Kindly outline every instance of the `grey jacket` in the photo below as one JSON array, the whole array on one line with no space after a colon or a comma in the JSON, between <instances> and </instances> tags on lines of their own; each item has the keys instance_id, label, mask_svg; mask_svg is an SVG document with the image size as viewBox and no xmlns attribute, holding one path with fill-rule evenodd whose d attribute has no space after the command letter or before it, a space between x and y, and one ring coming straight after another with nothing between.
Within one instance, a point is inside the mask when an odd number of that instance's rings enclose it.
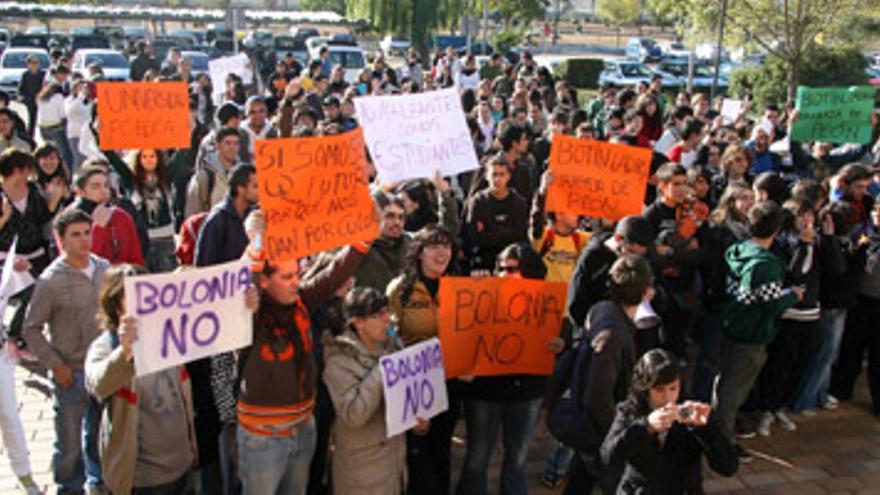
<instances>
[{"instance_id":1,"label":"grey jacket","mask_svg":"<svg viewBox=\"0 0 880 495\"><path fill-rule=\"evenodd\" d=\"M332 461L332 475L334 491L337 495L381 495L404 493L406 483L406 445L405 434L386 438L385 409L382 379L379 367L379 357L369 353L351 329L332 339L325 333L325 364L324 379L333 403L336 414L331 436L334 447ZM402 347L401 342L396 338L386 344L385 354L394 352Z\"/></svg>"},{"instance_id":2,"label":"grey jacket","mask_svg":"<svg viewBox=\"0 0 880 495\"><path fill-rule=\"evenodd\" d=\"M46 268L37 281L24 321L23 336L31 352L50 369L63 363L77 370L83 370L87 350L92 341L101 333L96 316L98 311L98 296L106 269L110 266L107 260L93 254L89 256L96 267L91 281L81 270L69 266L61 257L57 258ZM44 326L48 322L48 331L44 333Z\"/></svg>"}]
</instances>

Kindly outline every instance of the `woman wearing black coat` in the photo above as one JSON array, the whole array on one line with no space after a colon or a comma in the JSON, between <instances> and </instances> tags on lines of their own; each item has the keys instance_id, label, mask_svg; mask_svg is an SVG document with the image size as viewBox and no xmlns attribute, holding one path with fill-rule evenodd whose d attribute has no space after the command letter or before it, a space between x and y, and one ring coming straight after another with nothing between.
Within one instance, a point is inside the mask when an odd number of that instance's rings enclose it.
<instances>
[{"instance_id":1,"label":"woman wearing black coat","mask_svg":"<svg viewBox=\"0 0 880 495\"><path fill-rule=\"evenodd\" d=\"M614 422L600 449L604 465L625 464L625 470L617 494L703 494L702 459L704 455L713 470L724 476L732 476L738 470L738 458L735 448L719 431L714 421L710 421L711 407L707 404L689 401L678 405L681 382L681 371L673 355L664 350L654 349L643 355L635 367L628 398L619 404Z\"/></svg>"}]
</instances>

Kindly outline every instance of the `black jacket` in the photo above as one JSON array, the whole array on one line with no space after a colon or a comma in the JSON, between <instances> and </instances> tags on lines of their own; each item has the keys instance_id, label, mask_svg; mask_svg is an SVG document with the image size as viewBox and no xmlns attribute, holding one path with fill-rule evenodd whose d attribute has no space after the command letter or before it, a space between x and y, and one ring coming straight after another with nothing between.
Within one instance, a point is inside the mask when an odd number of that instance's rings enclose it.
<instances>
[{"instance_id":1,"label":"black jacket","mask_svg":"<svg viewBox=\"0 0 880 495\"><path fill-rule=\"evenodd\" d=\"M138 54L131 62L130 75L132 81L139 81L143 79L144 75L148 70L152 69L158 72L161 67L158 61L152 56L145 54Z\"/></svg>"},{"instance_id":2,"label":"black jacket","mask_svg":"<svg viewBox=\"0 0 880 495\"><path fill-rule=\"evenodd\" d=\"M239 216L233 205L233 199L228 195L224 201L214 206L205 220L198 237L196 248L194 265L200 267L210 266L239 259L244 253L249 241L244 228L244 218Z\"/></svg>"},{"instance_id":3,"label":"black jacket","mask_svg":"<svg viewBox=\"0 0 880 495\"><path fill-rule=\"evenodd\" d=\"M694 427L675 423L667 433L665 443L661 445L658 436L647 430L647 416L635 417L626 411L626 404L620 404L613 424L601 448L602 460L607 464L627 464L617 494L703 494L702 480L702 455L706 456L709 466L718 473L725 476L732 476L738 469L738 457L732 444L722 436L717 427L711 420L706 426Z\"/></svg>"},{"instance_id":4,"label":"black jacket","mask_svg":"<svg viewBox=\"0 0 880 495\"><path fill-rule=\"evenodd\" d=\"M493 269L497 255L510 244L518 242L527 242L528 238L527 234L529 219L529 206L524 198L513 189L503 200L496 199L487 188L469 199L465 211L465 223L466 247L472 262L472 268Z\"/></svg>"},{"instance_id":5,"label":"black jacket","mask_svg":"<svg viewBox=\"0 0 880 495\"><path fill-rule=\"evenodd\" d=\"M19 96L28 104L36 104L36 97L42 88L46 73L41 69L34 73L27 69L22 75L18 87Z\"/></svg>"},{"instance_id":6,"label":"black jacket","mask_svg":"<svg viewBox=\"0 0 880 495\"><path fill-rule=\"evenodd\" d=\"M578 328L583 326L587 315L592 305L608 296L609 269L619 256L604 244L613 234L608 232L594 236L580 255L568 288L567 301L568 299L567 313L573 325Z\"/></svg>"}]
</instances>

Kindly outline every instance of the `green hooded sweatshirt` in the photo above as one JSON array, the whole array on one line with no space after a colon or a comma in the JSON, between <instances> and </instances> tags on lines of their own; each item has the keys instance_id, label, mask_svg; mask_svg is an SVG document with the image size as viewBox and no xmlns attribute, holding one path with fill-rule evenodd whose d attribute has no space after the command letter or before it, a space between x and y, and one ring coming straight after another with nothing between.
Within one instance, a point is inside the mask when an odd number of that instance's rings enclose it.
<instances>
[{"instance_id":1,"label":"green hooded sweatshirt","mask_svg":"<svg viewBox=\"0 0 880 495\"><path fill-rule=\"evenodd\" d=\"M724 254L729 269L728 273L726 298L721 309L721 321L723 334L733 341L746 344L763 345L770 343L775 337L777 332L776 320L788 308L794 305L798 300L797 295L789 289L782 289L785 270L783 262L775 255L750 240L746 240L733 245Z\"/></svg>"}]
</instances>

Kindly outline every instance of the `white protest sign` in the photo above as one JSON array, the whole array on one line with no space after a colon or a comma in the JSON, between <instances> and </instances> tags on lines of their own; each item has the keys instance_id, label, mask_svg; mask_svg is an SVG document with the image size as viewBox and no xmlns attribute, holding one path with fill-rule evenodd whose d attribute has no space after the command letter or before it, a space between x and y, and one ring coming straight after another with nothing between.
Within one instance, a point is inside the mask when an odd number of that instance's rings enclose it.
<instances>
[{"instance_id":1,"label":"white protest sign","mask_svg":"<svg viewBox=\"0 0 880 495\"><path fill-rule=\"evenodd\" d=\"M740 100L727 99L725 98L722 103L721 112L722 120L725 125L734 124L742 112L744 102Z\"/></svg>"},{"instance_id":2,"label":"white protest sign","mask_svg":"<svg viewBox=\"0 0 880 495\"><path fill-rule=\"evenodd\" d=\"M654 151L659 153L664 154L678 142L678 140L672 133L667 131L663 134L659 140L655 142L654 147Z\"/></svg>"},{"instance_id":3,"label":"white protest sign","mask_svg":"<svg viewBox=\"0 0 880 495\"><path fill-rule=\"evenodd\" d=\"M409 179L432 177L438 169L445 176L450 176L479 167L474 145L464 116L458 91L454 88L409 95L359 97L354 100L358 118L364 130L365 139L380 180L387 182Z\"/></svg>"},{"instance_id":4,"label":"white protest sign","mask_svg":"<svg viewBox=\"0 0 880 495\"><path fill-rule=\"evenodd\" d=\"M29 271L17 272L13 268L16 255L17 243L17 237L16 235L9 249L0 274L0 321L2 321L8 301L12 297L30 286L34 283L34 279Z\"/></svg>"},{"instance_id":5,"label":"white protest sign","mask_svg":"<svg viewBox=\"0 0 880 495\"><path fill-rule=\"evenodd\" d=\"M246 260L239 260L211 267L174 273L125 277L125 301L127 312L138 319L138 339L133 346L136 374L142 376L198 359L248 346L252 341L252 315L245 305L245 291L251 284L251 273Z\"/></svg>"},{"instance_id":6,"label":"white protest sign","mask_svg":"<svg viewBox=\"0 0 880 495\"><path fill-rule=\"evenodd\" d=\"M213 92L214 99L219 102L220 98L226 91L226 78L229 73L233 73L242 78L242 82L246 85L253 83L253 74L249 60L246 54L241 53L236 55L214 59L209 61L208 66Z\"/></svg>"},{"instance_id":7,"label":"white protest sign","mask_svg":"<svg viewBox=\"0 0 880 495\"><path fill-rule=\"evenodd\" d=\"M389 438L408 430L417 424L417 418L429 419L447 410L448 402L442 352L439 339L435 337L392 354L380 358L380 369L382 374L385 405L387 434Z\"/></svg>"}]
</instances>

